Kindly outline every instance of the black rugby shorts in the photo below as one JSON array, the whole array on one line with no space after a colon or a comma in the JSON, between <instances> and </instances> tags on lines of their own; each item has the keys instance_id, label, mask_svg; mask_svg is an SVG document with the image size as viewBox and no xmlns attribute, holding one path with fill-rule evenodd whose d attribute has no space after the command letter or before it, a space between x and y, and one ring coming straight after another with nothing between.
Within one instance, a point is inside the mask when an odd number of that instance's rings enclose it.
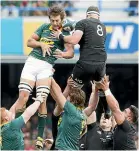
<instances>
[{"instance_id":1,"label":"black rugby shorts","mask_svg":"<svg viewBox=\"0 0 139 151\"><path fill-rule=\"evenodd\" d=\"M97 62L89 61L91 62L81 61L79 60L76 64L72 72L72 75L71 75L73 79L77 84L82 85L90 81L96 80L94 81L100 81L104 76L106 72L106 62Z\"/></svg>"}]
</instances>

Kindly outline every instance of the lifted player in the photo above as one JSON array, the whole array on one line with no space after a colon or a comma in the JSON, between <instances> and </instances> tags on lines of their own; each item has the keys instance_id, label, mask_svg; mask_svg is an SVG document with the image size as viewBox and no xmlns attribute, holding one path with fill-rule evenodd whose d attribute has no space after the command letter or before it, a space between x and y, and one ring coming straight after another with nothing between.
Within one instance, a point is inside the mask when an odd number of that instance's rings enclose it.
<instances>
[{"instance_id":1,"label":"lifted player","mask_svg":"<svg viewBox=\"0 0 139 151\"><path fill-rule=\"evenodd\" d=\"M65 36L59 31L53 32L52 36L59 38L62 42L63 40L68 43L74 44L74 45L79 43L80 47L80 57L75 66L72 73L72 77L74 81L76 87L82 87L84 83L90 81L90 80L101 81L105 74L105 68L107 56L105 49L106 30L105 25L100 22L99 18L100 16L98 8L93 6L90 6L87 10L86 15L86 19L84 19L76 23L75 30L76 31L72 34L74 35Z\"/></svg>"}]
</instances>

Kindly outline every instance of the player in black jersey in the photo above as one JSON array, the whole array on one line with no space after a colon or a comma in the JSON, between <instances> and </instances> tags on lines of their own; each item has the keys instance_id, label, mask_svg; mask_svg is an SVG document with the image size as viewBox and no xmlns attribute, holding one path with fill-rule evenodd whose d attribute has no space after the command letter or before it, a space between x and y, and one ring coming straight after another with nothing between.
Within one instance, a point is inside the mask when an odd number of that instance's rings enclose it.
<instances>
[{"instance_id":1,"label":"player in black jersey","mask_svg":"<svg viewBox=\"0 0 139 151\"><path fill-rule=\"evenodd\" d=\"M93 6L90 6L87 10L86 15L86 19L84 19L76 23L75 30L75 31L72 35L68 36L64 36L59 30L55 32L53 32L52 36L53 36L68 43L74 44L79 44L80 46L80 57L75 66L72 73L72 77L74 81L75 86L80 87L82 87L84 83L90 81L90 80L101 81L105 74L105 68L107 56L105 49L106 30L105 25L100 22L99 17L100 16L98 8Z\"/></svg>"},{"instance_id":2,"label":"player in black jersey","mask_svg":"<svg viewBox=\"0 0 139 151\"><path fill-rule=\"evenodd\" d=\"M135 141L134 136L135 138L136 133L134 125L137 123L138 119L138 112L139 114L138 108L133 105L132 105L124 110L125 111L121 111L119 105L118 101L117 101L111 92L109 88L109 81L107 81L105 77L104 78L101 83L101 86L100 86L103 90L105 94L106 98L106 100L111 110L117 124L116 128L115 126L114 137L114 144L113 149L116 150L136 150Z\"/></svg>"}]
</instances>

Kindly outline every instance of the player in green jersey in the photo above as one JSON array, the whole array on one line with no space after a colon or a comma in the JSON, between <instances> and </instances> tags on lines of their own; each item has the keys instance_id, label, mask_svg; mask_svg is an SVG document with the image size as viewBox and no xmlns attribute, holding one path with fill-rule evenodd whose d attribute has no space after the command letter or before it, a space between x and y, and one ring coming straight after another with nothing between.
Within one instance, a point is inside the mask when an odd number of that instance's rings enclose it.
<instances>
[{"instance_id":1,"label":"player in green jersey","mask_svg":"<svg viewBox=\"0 0 139 151\"><path fill-rule=\"evenodd\" d=\"M42 90L43 92L43 96L46 100L50 90L50 84L51 78L50 78L53 74L52 68L53 68L54 63L57 58L67 58L65 59L71 58L74 56L73 49L73 45L65 43L60 41L55 38L51 37L51 32L58 29L65 35L69 35L70 33L69 31L65 30L63 30L62 24L65 17L65 13L64 9L58 6L54 6L49 10L49 14L50 23L45 23L37 29L35 33L30 37L27 43L28 47L29 47L33 48L28 58L25 63L24 67L22 71L19 87L19 95L18 99L20 102L17 107L19 113L23 112L23 107L26 103L28 99L30 94L35 86L36 86L36 94L38 96ZM37 149L38 148L43 148L43 133L46 122L47 113L46 106L46 101L44 101L44 103L39 107L38 114L38 136L36 144ZM63 50L66 49L66 51Z\"/></svg>"},{"instance_id":2,"label":"player in green jersey","mask_svg":"<svg viewBox=\"0 0 139 151\"><path fill-rule=\"evenodd\" d=\"M14 105L8 110L5 108L4 107L0 108L0 114L1 124L1 128L0 145L2 150L24 150L24 147L23 134L21 130L21 129L27 122L31 117L31 116L35 114L35 113L39 107L43 102L44 100L42 96L38 96L35 100L35 102L26 109L22 115L15 119L16 107L18 103L18 101L14 103Z\"/></svg>"},{"instance_id":3,"label":"player in green jersey","mask_svg":"<svg viewBox=\"0 0 139 151\"><path fill-rule=\"evenodd\" d=\"M79 140L83 130L86 124L86 120L92 113L95 110L98 103L98 88L97 90L96 86L90 98L88 108L87 106L84 110L85 94L81 89L74 88L70 88L67 86L64 92L65 93L62 93L60 88L53 78L52 81L51 90L51 94L55 100L57 104L57 109L55 109L54 114L57 115L58 115L63 111L61 120L59 120L58 127L58 132L56 140L55 149L60 150L79 150ZM69 101L66 100L67 96Z\"/></svg>"}]
</instances>

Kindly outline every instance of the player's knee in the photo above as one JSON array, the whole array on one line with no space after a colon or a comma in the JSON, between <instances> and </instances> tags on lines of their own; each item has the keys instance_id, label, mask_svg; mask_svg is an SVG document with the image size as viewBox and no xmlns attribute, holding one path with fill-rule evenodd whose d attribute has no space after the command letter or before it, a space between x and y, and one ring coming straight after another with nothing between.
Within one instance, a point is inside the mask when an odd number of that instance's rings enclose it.
<instances>
[{"instance_id":1,"label":"player's knee","mask_svg":"<svg viewBox=\"0 0 139 151\"><path fill-rule=\"evenodd\" d=\"M40 94L43 98L47 99L48 96L50 92L50 90L49 86L38 86L36 89L36 94L37 92L36 96L38 97Z\"/></svg>"}]
</instances>

